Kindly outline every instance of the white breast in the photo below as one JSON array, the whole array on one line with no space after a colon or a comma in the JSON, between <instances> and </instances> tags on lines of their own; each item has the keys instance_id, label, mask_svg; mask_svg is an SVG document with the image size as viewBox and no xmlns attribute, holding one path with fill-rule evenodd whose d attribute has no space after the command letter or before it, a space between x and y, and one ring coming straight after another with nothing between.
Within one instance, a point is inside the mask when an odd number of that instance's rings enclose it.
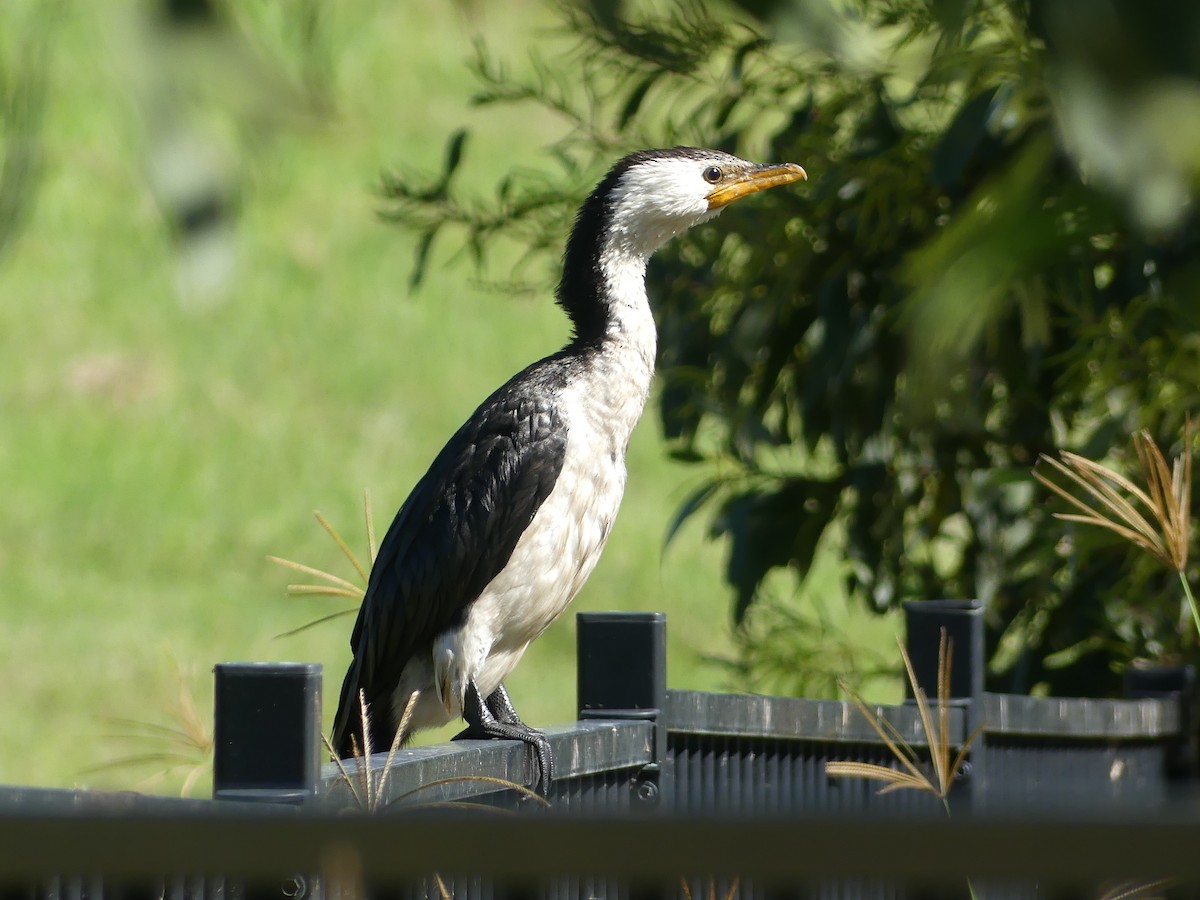
<instances>
[{"instance_id":1,"label":"white breast","mask_svg":"<svg viewBox=\"0 0 1200 900\"><path fill-rule=\"evenodd\" d=\"M471 610L465 627L451 642L461 646L483 694L493 691L516 665L529 643L541 634L564 610L594 570L615 520L624 491L626 476L623 446L615 453L593 453L608 437L588 428L586 423L571 423L564 465L552 491L517 544L506 568L490 583Z\"/></svg>"},{"instance_id":2,"label":"white breast","mask_svg":"<svg viewBox=\"0 0 1200 900\"><path fill-rule=\"evenodd\" d=\"M508 563L472 604L463 625L443 632L434 643L432 658L414 659L405 669L393 700L398 719L414 689L423 692L412 717L413 728L436 726L460 715L467 682L474 678L482 696L490 695L512 671L529 645L564 611L596 566L618 512L626 481L625 457L630 436L643 411L653 375L656 333L644 291L644 257L623 258L618 254L603 261L610 283L624 287L614 299L614 316L602 347L578 359L580 366L555 400L568 432L563 467L552 490L517 543Z\"/></svg>"}]
</instances>

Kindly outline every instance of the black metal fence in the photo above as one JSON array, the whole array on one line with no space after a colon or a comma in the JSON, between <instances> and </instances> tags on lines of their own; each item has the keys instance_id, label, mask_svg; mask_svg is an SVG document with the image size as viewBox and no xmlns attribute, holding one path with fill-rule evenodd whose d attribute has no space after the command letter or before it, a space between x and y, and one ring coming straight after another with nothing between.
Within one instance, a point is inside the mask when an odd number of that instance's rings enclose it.
<instances>
[{"instance_id":1,"label":"black metal fence","mask_svg":"<svg viewBox=\"0 0 1200 900\"><path fill-rule=\"evenodd\" d=\"M287 893L306 896L385 892L402 885L407 895L591 897L657 896L728 897L789 896L895 896L906 888L963 891L969 875L978 896L1086 895L1118 880L1200 882L1200 797L1197 792L1194 694L1190 669L1131 672L1128 700L1017 697L984 693L981 611L971 603L927 603L910 608L907 645L922 689L935 694L937 637L944 627L955 639L948 732L955 748L981 727L946 810L938 797L910 790L879 794L879 783L827 776L828 760L854 760L894 766L892 754L852 703L666 690L665 619L657 614L584 614L579 617L579 723L547 730L557 765L548 808L504 783L529 784L533 762L524 744L479 740L399 751L385 777L383 753L366 761L369 793L356 766L320 765L320 668L266 664L217 667L215 802L0 787L0 884L14 884L17 895L70 900L124 894L185 898ZM928 742L912 702L873 711L916 748Z\"/></svg>"},{"instance_id":2,"label":"black metal fence","mask_svg":"<svg viewBox=\"0 0 1200 900\"><path fill-rule=\"evenodd\" d=\"M651 808L683 814L761 815L943 810L938 798L909 790L880 795L878 783L826 776L825 762L837 760L895 763L879 735L850 702L666 690L665 618L658 614L604 613L579 615L579 723L549 731L560 775L549 797L555 807L586 812ZM955 811L1052 809L1064 803L1074 810L1160 811L1179 803L1197 781L1191 670L1141 670L1131 674L1129 699L1051 698L984 693L981 609L971 603L926 603L910 607L907 644L920 685L932 697L936 692L937 637L945 627L955 639L948 722L951 746L957 748L979 727L962 775L950 793ZM423 793L420 787L442 779L487 774L527 785L532 777L531 759L520 744L473 741L400 752L389 776L385 802L415 802L500 794L517 804L519 797L488 782L458 782ZM916 706L911 702L872 710L918 750L928 742ZM345 800L341 774L327 764L318 793ZM381 774L383 756L371 760L376 774Z\"/></svg>"}]
</instances>

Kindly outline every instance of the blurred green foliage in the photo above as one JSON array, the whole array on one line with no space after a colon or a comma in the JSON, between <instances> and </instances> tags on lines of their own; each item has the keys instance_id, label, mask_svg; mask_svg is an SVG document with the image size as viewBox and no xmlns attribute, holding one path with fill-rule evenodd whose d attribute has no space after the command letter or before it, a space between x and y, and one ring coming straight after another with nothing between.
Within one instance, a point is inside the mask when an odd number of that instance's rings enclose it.
<instances>
[{"instance_id":1,"label":"blurred green foliage","mask_svg":"<svg viewBox=\"0 0 1200 900\"><path fill-rule=\"evenodd\" d=\"M514 77L482 46L475 66L479 105L528 104L560 115L569 130L537 167L513 168L488 199L456 192L453 177L463 158L463 136L452 137L444 172L428 186L387 178L390 216L423 235L422 254L449 228L481 263L490 246L509 238L530 252L518 278L543 284L552 279L569 200L579 200L610 160L631 148L689 142L806 166L812 179L804 189L772 192L728 210L721 226L698 229L664 249L651 268L661 328L662 421L678 457L703 467L710 477L679 511L680 522L707 510L713 533L727 536L734 619L742 622L780 569L808 573L820 541L848 560L847 589L881 612L907 600L975 596L986 602L993 688L1090 695L1117 690L1121 667L1138 657L1168 662L1195 654L1175 578L1100 533L1071 529L1049 515L1058 507L1029 476L1039 454L1066 447L1123 466L1134 430L1145 427L1172 453L1200 397L1200 227L1194 205L1200 154L1200 6L1077 1L937 0L747 2L734 12L688 3L648 12L609 2L559 8L573 48L534 62L533 75ZM743 660L794 664L795 627L747 629Z\"/></svg>"},{"instance_id":2,"label":"blurred green foliage","mask_svg":"<svg viewBox=\"0 0 1200 900\"><path fill-rule=\"evenodd\" d=\"M537 0L460 10L443 2L289 0L283 3L171 0L187 21L161 16L162 1L63 4L60 0L6 0L0 4L0 102L41 84L32 144L37 164L14 236L0 255L0 717L0 782L179 791L186 775L162 776L160 763L111 769L113 761L154 753L146 734L191 729L187 706L210 718L212 663L228 659L320 661L335 690L349 658L346 620L283 639L275 637L338 607L325 598L285 597L287 574L264 558L279 553L352 577L340 553L310 516L318 508L363 552L361 492L368 487L381 520L400 505L437 450L482 397L527 362L562 346L568 322L547 298L516 304L472 281L469 266L440 268L419 299L405 291L416 241L379 221L373 178L389 162L436 166L443 136L470 121L473 166L455 176L457 188L484 187L558 133L551 115L467 110L473 35L483 32L518 57L529 41L546 51L551 13ZM601 564L576 602L577 609L650 609L668 612L672 687L718 689L724 675L699 659L699 652L729 653L719 563L697 520L662 557L657 545L674 505L699 473L665 459L657 427L646 421L630 445L630 492ZM573 617L566 616L533 645L508 686L530 722L569 722L575 711ZM8 166L14 120L0 120L0 155ZM461 725L421 737L446 740Z\"/></svg>"},{"instance_id":3,"label":"blurred green foliage","mask_svg":"<svg viewBox=\"0 0 1200 900\"><path fill-rule=\"evenodd\" d=\"M0 259L15 239L27 219L34 199L41 166L40 130L45 98L48 40L57 12L48 0L44 0L28 17L29 22L22 41L0 39Z\"/></svg>"}]
</instances>

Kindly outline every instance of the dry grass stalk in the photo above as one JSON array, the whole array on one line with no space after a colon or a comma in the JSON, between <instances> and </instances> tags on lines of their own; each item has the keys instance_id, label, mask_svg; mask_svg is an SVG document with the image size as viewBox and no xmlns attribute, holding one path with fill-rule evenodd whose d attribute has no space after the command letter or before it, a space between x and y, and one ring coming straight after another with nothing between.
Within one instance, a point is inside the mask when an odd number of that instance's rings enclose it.
<instances>
[{"instance_id":1,"label":"dry grass stalk","mask_svg":"<svg viewBox=\"0 0 1200 900\"><path fill-rule=\"evenodd\" d=\"M1043 454L1038 458L1066 480L1066 485L1059 483L1045 473L1035 470L1034 475L1039 481L1081 512L1055 514L1056 518L1105 528L1146 551L1176 571L1184 569L1188 562L1190 529L1190 491L1192 480L1191 427L1190 420L1185 428L1184 451L1169 467L1164 455L1145 430L1134 435L1134 446L1147 487L1143 489L1116 470L1068 451L1061 451L1061 461ZM1082 498L1071 487L1084 493Z\"/></svg>"},{"instance_id":2,"label":"dry grass stalk","mask_svg":"<svg viewBox=\"0 0 1200 900\"><path fill-rule=\"evenodd\" d=\"M1190 419L1185 424L1182 453L1169 466L1164 454L1145 430L1135 434L1133 440L1145 489L1112 468L1068 451L1060 451L1061 460L1042 454L1038 462L1047 464L1064 483L1035 468L1035 478L1080 512L1054 514L1059 519L1104 528L1148 553L1178 574L1199 635L1200 631L1200 614L1186 574L1189 557L1191 528L1190 502L1192 486L1192 427Z\"/></svg>"},{"instance_id":3,"label":"dry grass stalk","mask_svg":"<svg viewBox=\"0 0 1200 900\"><path fill-rule=\"evenodd\" d=\"M184 670L176 663L177 694L175 700L167 709L167 714L174 721L171 725L126 718L107 718L107 722L120 730L113 734L120 739L147 744L159 748L142 753L131 754L91 768L87 772L97 772L111 769L157 765L162 767L137 785L140 790L167 778L181 773L185 776L180 788L180 796L187 796L198 779L210 769L213 751L211 723L199 715Z\"/></svg>"},{"instance_id":4,"label":"dry grass stalk","mask_svg":"<svg viewBox=\"0 0 1200 900\"><path fill-rule=\"evenodd\" d=\"M459 783L486 783L514 791L545 807L551 805L541 795L520 784L504 779L480 775L450 777L433 781L403 793L385 802L387 780L397 751L407 738L412 715L421 692L415 692L409 699L384 764L383 770L377 778L371 773L370 758L374 751L370 743L369 710L364 694L360 692L360 719L365 744L361 749L352 735L352 757L356 767L353 775L339 757L328 738L322 738L339 771L339 778L347 787L357 806L363 811L374 812L391 805L401 803L420 793L439 787ZM452 807L456 809L476 808L493 813L505 812L499 808L461 801L449 803L434 802L419 804L422 808Z\"/></svg>"},{"instance_id":5,"label":"dry grass stalk","mask_svg":"<svg viewBox=\"0 0 1200 900\"><path fill-rule=\"evenodd\" d=\"M738 877L734 877L732 880L723 900L732 900L736 896L740 880ZM680 877L680 883L685 900L694 900L687 879ZM707 900L716 900L716 886L714 877L710 876L708 882L708 891Z\"/></svg>"},{"instance_id":6,"label":"dry grass stalk","mask_svg":"<svg viewBox=\"0 0 1200 900\"><path fill-rule=\"evenodd\" d=\"M420 793L438 787L462 783L484 783L513 791L545 808L551 807L549 801L535 791L523 785L498 777L479 775L449 777L429 782L395 797L390 803L400 803ZM460 800L441 802L436 801L418 804L421 808L451 808L455 809L472 808L496 814L502 814L508 812L502 808Z\"/></svg>"},{"instance_id":7,"label":"dry grass stalk","mask_svg":"<svg viewBox=\"0 0 1200 900\"><path fill-rule=\"evenodd\" d=\"M314 516L355 570L360 583L355 583L322 569L295 561L271 555L266 559L289 569L320 580L325 583L294 583L287 586L288 596L314 596L344 597L355 600L354 606L319 618L282 634L278 637L291 636L334 619L357 613L368 583L370 569L373 565L378 552L369 493L364 490L363 505L367 544L368 562L364 565L332 524L318 511L314 512Z\"/></svg>"},{"instance_id":8,"label":"dry grass stalk","mask_svg":"<svg viewBox=\"0 0 1200 900\"><path fill-rule=\"evenodd\" d=\"M324 896L325 900L368 900L371 896L366 887L360 853L352 846L344 843L336 843L325 849L321 857L321 867ZM440 900L453 900L453 895L446 883L438 873L434 873L432 877Z\"/></svg>"},{"instance_id":9,"label":"dry grass stalk","mask_svg":"<svg viewBox=\"0 0 1200 900\"><path fill-rule=\"evenodd\" d=\"M1124 882L1114 886L1101 896L1101 900L1153 900L1167 896L1167 889L1179 886L1172 878L1145 882Z\"/></svg>"},{"instance_id":10,"label":"dry grass stalk","mask_svg":"<svg viewBox=\"0 0 1200 900\"><path fill-rule=\"evenodd\" d=\"M323 736L324 743L339 771L339 777L348 788L358 807L365 812L376 812L385 807L386 785L397 751L404 741L420 692L416 691L410 696L390 747L382 771L377 778L371 773L370 760L373 750L371 745L370 714L364 691L359 692L361 731L364 745L360 748L356 739L351 737L355 774L351 775L329 739ZM336 887L335 897L339 900L364 900L367 896L362 877L361 862L352 848L345 848L345 853L333 860L334 866L327 865L326 879L332 879ZM452 895L440 875L436 871L433 875L441 900L452 900Z\"/></svg>"},{"instance_id":11,"label":"dry grass stalk","mask_svg":"<svg viewBox=\"0 0 1200 900\"><path fill-rule=\"evenodd\" d=\"M323 893L325 900L366 900L367 896L360 853L351 845L346 843L335 843L325 848L321 855L321 869Z\"/></svg>"},{"instance_id":12,"label":"dry grass stalk","mask_svg":"<svg viewBox=\"0 0 1200 900\"><path fill-rule=\"evenodd\" d=\"M884 742L902 769L868 763L831 761L826 763L826 774L830 776L859 777L885 782L880 794L906 789L912 789L930 793L939 798L949 814L948 795L961 769L971 746L983 729L982 723L968 736L955 756L951 758L952 745L949 732L949 692L951 669L952 643L943 627L940 632L937 679L936 720L926 695L919 685L909 656L902 642L897 638L900 652L912 690L930 754L933 771L932 779L912 745L886 720L868 708L859 695L843 683L842 687L850 697L855 706ZM976 896L972 883L967 881L969 896L974 900Z\"/></svg>"},{"instance_id":13,"label":"dry grass stalk","mask_svg":"<svg viewBox=\"0 0 1200 900\"><path fill-rule=\"evenodd\" d=\"M443 779L423 785L385 802L387 782L397 752L406 738L420 692L416 691L409 698L381 772L377 777L372 774L369 760L373 753L370 735L370 711L363 691L359 692L361 732L363 736L363 747L352 735L351 742L355 770L352 775L328 738L322 735L326 748L338 769L340 780L346 785L359 810L373 813L406 799L422 791L457 782L481 781L517 791L548 807L549 803L535 792L521 785L501 779L484 776L467 776ZM327 883L333 885L326 893L335 900L362 900L367 897L362 877L361 861L352 847L336 847L324 860L324 872ZM453 807L457 809L472 808L491 813L503 813L501 809L481 804L459 802L420 804L421 808ZM431 874L441 900L452 900L453 895L439 872Z\"/></svg>"},{"instance_id":14,"label":"dry grass stalk","mask_svg":"<svg viewBox=\"0 0 1200 900\"><path fill-rule=\"evenodd\" d=\"M905 647L898 639L900 652L913 693L930 753L933 773L931 777L914 747L889 722L867 707L859 695L843 683L842 686L855 706L880 737L901 768L851 761L831 761L826 763L826 774L835 777L860 777L883 782L880 795L909 788L932 794L946 803L947 797L973 743L982 729L982 725L971 734L953 757L949 723L949 690L951 667L952 643L942 628L939 646L936 708L931 710L927 696L920 687Z\"/></svg>"},{"instance_id":15,"label":"dry grass stalk","mask_svg":"<svg viewBox=\"0 0 1200 900\"><path fill-rule=\"evenodd\" d=\"M385 761L383 770L376 779L372 774L369 760L373 752L369 728L370 714L364 691L359 692L361 729L364 745L360 748L356 739L351 737L353 759L355 763L355 774L351 775L329 739L323 735L323 740L339 771L339 776L346 785L359 808L367 812L373 812L383 807L387 780L396 754L405 739L420 692L416 691L410 696Z\"/></svg>"}]
</instances>

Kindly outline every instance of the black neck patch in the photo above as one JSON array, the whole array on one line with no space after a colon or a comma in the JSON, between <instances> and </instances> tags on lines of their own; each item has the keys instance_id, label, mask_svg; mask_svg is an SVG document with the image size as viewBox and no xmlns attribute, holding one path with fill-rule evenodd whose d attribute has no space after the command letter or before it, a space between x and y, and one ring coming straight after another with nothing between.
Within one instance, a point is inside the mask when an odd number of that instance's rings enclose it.
<instances>
[{"instance_id":1,"label":"black neck patch","mask_svg":"<svg viewBox=\"0 0 1200 900\"><path fill-rule=\"evenodd\" d=\"M624 157L613 166L580 208L564 254L562 276L555 297L572 322L574 333L571 346L579 347L598 344L604 336L612 314L611 301L600 265L600 254L613 217L613 191L620 180L632 167L654 160L676 158L709 159L715 155L714 151L690 147L677 147L668 149L642 150Z\"/></svg>"}]
</instances>

